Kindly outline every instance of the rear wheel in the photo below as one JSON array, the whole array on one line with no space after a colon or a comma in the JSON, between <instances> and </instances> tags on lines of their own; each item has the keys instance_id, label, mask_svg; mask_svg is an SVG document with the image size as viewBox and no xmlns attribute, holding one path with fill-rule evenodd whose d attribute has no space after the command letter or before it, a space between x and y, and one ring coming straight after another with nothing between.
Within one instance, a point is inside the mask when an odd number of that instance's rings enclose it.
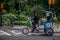
<instances>
[{"instance_id":1,"label":"rear wheel","mask_svg":"<svg viewBox=\"0 0 60 40\"><path fill-rule=\"evenodd\" d=\"M52 36L54 32L55 31L51 28L48 28L45 32L46 35L48 36Z\"/></svg>"}]
</instances>

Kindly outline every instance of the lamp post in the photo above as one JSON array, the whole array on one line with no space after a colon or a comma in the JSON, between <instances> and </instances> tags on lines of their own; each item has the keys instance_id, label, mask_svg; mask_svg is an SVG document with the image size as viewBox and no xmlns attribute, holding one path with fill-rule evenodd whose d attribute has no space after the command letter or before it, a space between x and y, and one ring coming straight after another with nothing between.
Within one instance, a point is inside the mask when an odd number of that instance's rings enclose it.
<instances>
[{"instance_id":1,"label":"lamp post","mask_svg":"<svg viewBox=\"0 0 60 40\"><path fill-rule=\"evenodd\" d=\"M2 3L1 5L2 1L3 0L0 0L0 27L2 27L2 9L1 7Z\"/></svg>"}]
</instances>

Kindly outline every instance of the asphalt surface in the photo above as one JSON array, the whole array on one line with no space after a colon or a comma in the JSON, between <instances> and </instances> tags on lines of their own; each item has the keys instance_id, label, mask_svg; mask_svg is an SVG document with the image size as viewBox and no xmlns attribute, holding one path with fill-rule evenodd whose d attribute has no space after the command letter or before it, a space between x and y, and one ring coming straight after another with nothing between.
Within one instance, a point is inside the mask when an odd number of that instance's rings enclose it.
<instances>
[{"instance_id":1,"label":"asphalt surface","mask_svg":"<svg viewBox=\"0 0 60 40\"><path fill-rule=\"evenodd\" d=\"M27 35L22 34L21 30L23 27L22 28L16 27L12 28L8 28L10 29L6 28L5 30L0 30L0 40L60 40L60 32L58 33L54 33L54 35L52 36L47 36L43 33L45 32L35 33L31 33ZM43 31L43 30L42 29L42 31Z\"/></svg>"},{"instance_id":2,"label":"asphalt surface","mask_svg":"<svg viewBox=\"0 0 60 40\"><path fill-rule=\"evenodd\" d=\"M3 35L5 36L0 36L0 40L60 40L60 36L9 36Z\"/></svg>"}]
</instances>

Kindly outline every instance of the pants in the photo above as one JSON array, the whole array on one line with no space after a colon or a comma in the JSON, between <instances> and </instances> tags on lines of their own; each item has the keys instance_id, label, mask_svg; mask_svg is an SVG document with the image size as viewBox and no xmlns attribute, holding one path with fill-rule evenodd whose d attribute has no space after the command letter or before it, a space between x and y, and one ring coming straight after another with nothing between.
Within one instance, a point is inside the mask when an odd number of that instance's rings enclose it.
<instances>
[{"instance_id":1,"label":"pants","mask_svg":"<svg viewBox=\"0 0 60 40\"><path fill-rule=\"evenodd\" d=\"M11 20L10 27L13 27L14 24Z\"/></svg>"},{"instance_id":2,"label":"pants","mask_svg":"<svg viewBox=\"0 0 60 40\"><path fill-rule=\"evenodd\" d=\"M34 23L33 21L32 26L32 31L33 33L35 29L36 30L38 31L36 28L37 23Z\"/></svg>"}]
</instances>

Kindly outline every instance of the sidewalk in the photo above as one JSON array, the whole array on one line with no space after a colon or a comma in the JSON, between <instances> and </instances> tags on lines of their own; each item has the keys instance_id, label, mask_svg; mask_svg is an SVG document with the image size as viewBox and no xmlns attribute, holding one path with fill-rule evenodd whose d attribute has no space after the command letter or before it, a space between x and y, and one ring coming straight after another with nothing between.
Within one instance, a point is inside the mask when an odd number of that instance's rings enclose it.
<instances>
[{"instance_id":1,"label":"sidewalk","mask_svg":"<svg viewBox=\"0 0 60 40\"><path fill-rule=\"evenodd\" d=\"M6 29L15 30L19 30L27 27L28 26L24 26L14 25L13 29L12 27L9 27L5 26L1 29ZM60 34L60 26L59 24L58 29L55 25L54 28L53 26L54 32L59 32ZM42 29L40 30L44 30L44 26L42 25L38 26Z\"/></svg>"}]
</instances>

